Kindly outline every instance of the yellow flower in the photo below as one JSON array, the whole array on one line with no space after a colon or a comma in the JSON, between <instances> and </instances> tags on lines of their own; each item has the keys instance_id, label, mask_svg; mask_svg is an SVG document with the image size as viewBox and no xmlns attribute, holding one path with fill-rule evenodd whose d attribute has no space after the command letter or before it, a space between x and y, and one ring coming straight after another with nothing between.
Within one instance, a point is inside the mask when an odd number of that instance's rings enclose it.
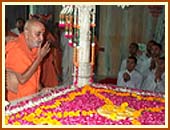
<instances>
[{"instance_id":1,"label":"yellow flower","mask_svg":"<svg viewBox=\"0 0 170 130\"><path fill-rule=\"evenodd\" d=\"M163 98L158 98L157 101L159 101L163 103L165 103L165 99Z\"/></svg>"},{"instance_id":2,"label":"yellow flower","mask_svg":"<svg viewBox=\"0 0 170 130\"><path fill-rule=\"evenodd\" d=\"M40 124L41 123L39 119L40 118L34 118L33 123L36 124Z\"/></svg>"},{"instance_id":3,"label":"yellow flower","mask_svg":"<svg viewBox=\"0 0 170 130\"><path fill-rule=\"evenodd\" d=\"M121 113L125 111L125 107L120 107L117 109L117 113Z\"/></svg>"},{"instance_id":4,"label":"yellow flower","mask_svg":"<svg viewBox=\"0 0 170 130\"><path fill-rule=\"evenodd\" d=\"M110 99L106 98L104 100L106 104L110 104L113 105L112 101Z\"/></svg>"},{"instance_id":5,"label":"yellow flower","mask_svg":"<svg viewBox=\"0 0 170 130\"><path fill-rule=\"evenodd\" d=\"M53 108L60 106L61 104L61 102L57 100L56 101L54 105L55 107Z\"/></svg>"},{"instance_id":6,"label":"yellow flower","mask_svg":"<svg viewBox=\"0 0 170 130\"><path fill-rule=\"evenodd\" d=\"M56 104L54 104L50 106L51 109L56 108Z\"/></svg>"},{"instance_id":7,"label":"yellow flower","mask_svg":"<svg viewBox=\"0 0 170 130\"><path fill-rule=\"evenodd\" d=\"M165 110L165 108L166 107L162 106L161 105L160 110Z\"/></svg>"},{"instance_id":8,"label":"yellow flower","mask_svg":"<svg viewBox=\"0 0 170 130\"><path fill-rule=\"evenodd\" d=\"M49 120L48 124L53 125L62 125L59 121L52 119L50 120Z\"/></svg>"},{"instance_id":9,"label":"yellow flower","mask_svg":"<svg viewBox=\"0 0 170 130\"><path fill-rule=\"evenodd\" d=\"M140 116L141 115L141 111L136 111L134 112L133 113L133 117L136 118Z\"/></svg>"},{"instance_id":10,"label":"yellow flower","mask_svg":"<svg viewBox=\"0 0 170 130\"><path fill-rule=\"evenodd\" d=\"M38 108L35 110L35 113L38 117L40 115L42 111L40 110L42 109Z\"/></svg>"},{"instance_id":11,"label":"yellow flower","mask_svg":"<svg viewBox=\"0 0 170 130\"><path fill-rule=\"evenodd\" d=\"M148 102L149 101L153 101L154 100L153 97L147 97Z\"/></svg>"},{"instance_id":12,"label":"yellow flower","mask_svg":"<svg viewBox=\"0 0 170 130\"><path fill-rule=\"evenodd\" d=\"M47 115L48 117L52 117L53 115L53 113L52 112L48 112Z\"/></svg>"},{"instance_id":13,"label":"yellow flower","mask_svg":"<svg viewBox=\"0 0 170 130\"><path fill-rule=\"evenodd\" d=\"M137 120L133 119L135 120L132 120L132 124L135 125L141 125L141 123Z\"/></svg>"},{"instance_id":14,"label":"yellow flower","mask_svg":"<svg viewBox=\"0 0 170 130\"><path fill-rule=\"evenodd\" d=\"M142 98L142 97L138 95L137 98L139 100L143 99Z\"/></svg>"},{"instance_id":15,"label":"yellow flower","mask_svg":"<svg viewBox=\"0 0 170 130\"><path fill-rule=\"evenodd\" d=\"M121 104L121 108L126 108L128 106L128 102L124 102Z\"/></svg>"},{"instance_id":16,"label":"yellow flower","mask_svg":"<svg viewBox=\"0 0 170 130\"><path fill-rule=\"evenodd\" d=\"M24 116L23 119L29 121L29 122L34 120L35 116L35 114L33 113L29 114L28 116Z\"/></svg>"},{"instance_id":17,"label":"yellow flower","mask_svg":"<svg viewBox=\"0 0 170 130\"><path fill-rule=\"evenodd\" d=\"M133 98L134 97L137 97L137 94L136 93L132 93Z\"/></svg>"},{"instance_id":18,"label":"yellow flower","mask_svg":"<svg viewBox=\"0 0 170 130\"><path fill-rule=\"evenodd\" d=\"M63 113L59 112L56 114L58 117L58 118L62 118L62 114Z\"/></svg>"},{"instance_id":19,"label":"yellow flower","mask_svg":"<svg viewBox=\"0 0 170 130\"><path fill-rule=\"evenodd\" d=\"M45 118L46 123L49 123L51 120L51 116L50 118L49 116Z\"/></svg>"},{"instance_id":20,"label":"yellow flower","mask_svg":"<svg viewBox=\"0 0 170 130\"><path fill-rule=\"evenodd\" d=\"M36 114L32 113L27 116L27 117L31 119L31 120L34 119L35 115Z\"/></svg>"},{"instance_id":21,"label":"yellow flower","mask_svg":"<svg viewBox=\"0 0 170 130\"><path fill-rule=\"evenodd\" d=\"M124 96L130 96L130 93L126 93L128 92L124 93Z\"/></svg>"},{"instance_id":22,"label":"yellow flower","mask_svg":"<svg viewBox=\"0 0 170 130\"><path fill-rule=\"evenodd\" d=\"M82 116L86 116L87 114L88 113L84 110L82 110L81 114L82 112Z\"/></svg>"},{"instance_id":23,"label":"yellow flower","mask_svg":"<svg viewBox=\"0 0 170 130\"><path fill-rule=\"evenodd\" d=\"M77 110L75 113L76 116L80 116L80 110Z\"/></svg>"},{"instance_id":24,"label":"yellow flower","mask_svg":"<svg viewBox=\"0 0 170 130\"><path fill-rule=\"evenodd\" d=\"M44 117L40 117L39 119L39 123L42 124L44 123L46 119Z\"/></svg>"},{"instance_id":25,"label":"yellow flower","mask_svg":"<svg viewBox=\"0 0 170 130\"><path fill-rule=\"evenodd\" d=\"M71 117L75 116L75 113L72 111L70 111L69 113L68 111L69 117Z\"/></svg>"},{"instance_id":26,"label":"yellow flower","mask_svg":"<svg viewBox=\"0 0 170 130\"><path fill-rule=\"evenodd\" d=\"M74 100L75 97L75 93L70 93L69 96L70 100Z\"/></svg>"},{"instance_id":27,"label":"yellow flower","mask_svg":"<svg viewBox=\"0 0 170 130\"><path fill-rule=\"evenodd\" d=\"M16 115L16 118L20 118L20 114L18 112Z\"/></svg>"},{"instance_id":28,"label":"yellow flower","mask_svg":"<svg viewBox=\"0 0 170 130\"><path fill-rule=\"evenodd\" d=\"M116 120L117 118L117 114L116 113L112 113L110 116L110 117L112 120Z\"/></svg>"},{"instance_id":29,"label":"yellow flower","mask_svg":"<svg viewBox=\"0 0 170 130\"><path fill-rule=\"evenodd\" d=\"M108 111L112 111L114 108L114 106L112 105L106 105L102 106L102 109Z\"/></svg>"},{"instance_id":30,"label":"yellow flower","mask_svg":"<svg viewBox=\"0 0 170 130\"><path fill-rule=\"evenodd\" d=\"M65 111L63 114L63 117L65 117L69 116L69 112Z\"/></svg>"},{"instance_id":31,"label":"yellow flower","mask_svg":"<svg viewBox=\"0 0 170 130\"><path fill-rule=\"evenodd\" d=\"M89 116L91 114L93 114L93 112L94 111L90 110L88 112Z\"/></svg>"},{"instance_id":32,"label":"yellow flower","mask_svg":"<svg viewBox=\"0 0 170 130\"><path fill-rule=\"evenodd\" d=\"M83 95L84 94L86 93L86 88L85 87L83 88L82 89L81 91Z\"/></svg>"},{"instance_id":33,"label":"yellow flower","mask_svg":"<svg viewBox=\"0 0 170 130\"><path fill-rule=\"evenodd\" d=\"M8 124L9 116L5 116L5 124L7 125Z\"/></svg>"},{"instance_id":34,"label":"yellow flower","mask_svg":"<svg viewBox=\"0 0 170 130\"><path fill-rule=\"evenodd\" d=\"M44 106L44 109L49 109L51 107L47 105L48 106Z\"/></svg>"},{"instance_id":35,"label":"yellow flower","mask_svg":"<svg viewBox=\"0 0 170 130\"><path fill-rule=\"evenodd\" d=\"M160 108L156 107L150 108L152 107L146 109L149 111L154 112L160 112L163 108L162 107Z\"/></svg>"},{"instance_id":36,"label":"yellow flower","mask_svg":"<svg viewBox=\"0 0 170 130\"><path fill-rule=\"evenodd\" d=\"M13 125L21 125L21 123L17 121L16 122L15 121Z\"/></svg>"}]
</instances>

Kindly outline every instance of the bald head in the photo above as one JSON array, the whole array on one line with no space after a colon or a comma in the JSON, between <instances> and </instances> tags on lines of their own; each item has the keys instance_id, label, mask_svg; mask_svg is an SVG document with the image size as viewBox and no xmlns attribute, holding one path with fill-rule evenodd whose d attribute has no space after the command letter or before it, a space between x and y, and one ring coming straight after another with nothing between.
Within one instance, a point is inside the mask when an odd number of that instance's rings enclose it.
<instances>
[{"instance_id":1,"label":"bald head","mask_svg":"<svg viewBox=\"0 0 170 130\"><path fill-rule=\"evenodd\" d=\"M29 20L25 23L24 30L24 31L27 30L29 31L36 27L37 25L42 26L44 27L43 22L42 24L39 20L35 19L31 19Z\"/></svg>"},{"instance_id":2,"label":"bald head","mask_svg":"<svg viewBox=\"0 0 170 130\"><path fill-rule=\"evenodd\" d=\"M42 43L44 39L45 27L39 20L35 19L31 19L27 21L24 27L24 33L27 44L30 49L33 48L41 46Z\"/></svg>"}]
</instances>

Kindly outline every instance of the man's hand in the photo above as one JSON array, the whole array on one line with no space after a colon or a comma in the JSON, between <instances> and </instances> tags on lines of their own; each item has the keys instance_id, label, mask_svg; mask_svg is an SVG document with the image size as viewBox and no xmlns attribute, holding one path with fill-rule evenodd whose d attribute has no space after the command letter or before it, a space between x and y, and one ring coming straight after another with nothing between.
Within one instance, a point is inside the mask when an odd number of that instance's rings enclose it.
<instances>
[{"instance_id":1,"label":"man's hand","mask_svg":"<svg viewBox=\"0 0 170 130\"><path fill-rule=\"evenodd\" d=\"M164 71L159 68L157 68L155 72L155 82L157 82L161 81L161 77L164 72Z\"/></svg>"},{"instance_id":2,"label":"man's hand","mask_svg":"<svg viewBox=\"0 0 170 130\"><path fill-rule=\"evenodd\" d=\"M129 81L130 80L130 76L126 71L123 75L123 78L125 82Z\"/></svg>"},{"instance_id":3,"label":"man's hand","mask_svg":"<svg viewBox=\"0 0 170 130\"><path fill-rule=\"evenodd\" d=\"M154 59L152 59L150 65L149 69L152 70L154 70L156 67L156 60Z\"/></svg>"},{"instance_id":4,"label":"man's hand","mask_svg":"<svg viewBox=\"0 0 170 130\"><path fill-rule=\"evenodd\" d=\"M38 58L41 62L43 58L47 55L50 50L50 43L46 42L43 47L39 47L38 52Z\"/></svg>"}]
</instances>

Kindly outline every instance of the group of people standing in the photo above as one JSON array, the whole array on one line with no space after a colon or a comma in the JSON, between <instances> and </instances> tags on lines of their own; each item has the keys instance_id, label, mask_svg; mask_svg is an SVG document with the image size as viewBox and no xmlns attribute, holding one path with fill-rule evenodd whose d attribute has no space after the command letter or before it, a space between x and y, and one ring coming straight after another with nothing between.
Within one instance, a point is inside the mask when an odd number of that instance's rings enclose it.
<instances>
[{"instance_id":1,"label":"group of people standing","mask_svg":"<svg viewBox=\"0 0 170 130\"><path fill-rule=\"evenodd\" d=\"M129 45L129 56L128 58L123 60L121 64L120 70L118 76L117 85L120 86L124 86L126 87L139 89L146 90L154 92L165 93L165 58L163 54L162 47L162 46L155 41L153 40L151 40L147 43L146 48L146 52L141 53L141 52L137 43L134 43L134 42Z\"/></svg>"}]
</instances>

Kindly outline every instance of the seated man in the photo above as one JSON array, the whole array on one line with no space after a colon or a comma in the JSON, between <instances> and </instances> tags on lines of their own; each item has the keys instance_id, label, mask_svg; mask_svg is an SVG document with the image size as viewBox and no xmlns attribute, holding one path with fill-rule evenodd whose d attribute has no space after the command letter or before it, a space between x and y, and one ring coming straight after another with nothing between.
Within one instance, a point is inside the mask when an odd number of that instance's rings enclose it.
<instances>
[{"instance_id":1,"label":"seated man","mask_svg":"<svg viewBox=\"0 0 170 130\"><path fill-rule=\"evenodd\" d=\"M129 53L129 56L132 56L137 57L137 53L139 48L137 43L133 42L129 45L129 51L128 49ZM127 58L123 59L123 60L120 67L120 71L125 70L127 65Z\"/></svg>"},{"instance_id":2,"label":"seated man","mask_svg":"<svg viewBox=\"0 0 170 130\"><path fill-rule=\"evenodd\" d=\"M151 70L152 71L156 68L156 64L159 58L162 54L162 46L159 44L155 42L153 42L153 43L150 50L150 55L151 57L147 60L142 62L144 63L141 64L141 68L142 67L146 68L142 70L144 71L140 73L144 74L143 75L144 81L148 75L148 72L149 74ZM147 65L145 63L146 61ZM150 62L147 62L148 61Z\"/></svg>"},{"instance_id":3,"label":"seated man","mask_svg":"<svg viewBox=\"0 0 170 130\"><path fill-rule=\"evenodd\" d=\"M135 69L137 63L137 59L133 56L129 56L127 60L127 66L126 68L128 69L120 71L118 75L118 79L117 84L118 86L122 86L131 88L135 88L140 89L143 79L142 75L137 71Z\"/></svg>"},{"instance_id":4,"label":"seated man","mask_svg":"<svg viewBox=\"0 0 170 130\"><path fill-rule=\"evenodd\" d=\"M165 57L159 57L158 61L157 59L156 68L153 70L148 72L150 73L147 73L147 76L143 83L143 84L141 88L141 89L146 90L152 91L155 92L165 93Z\"/></svg>"},{"instance_id":5,"label":"seated man","mask_svg":"<svg viewBox=\"0 0 170 130\"><path fill-rule=\"evenodd\" d=\"M165 92L165 57L161 57L158 59L157 66L158 66L155 73L155 80L157 84L154 90L156 92L166 93Z\"/></svg>"},{"instance_id":6,"label":"seated man","mask_svg":"<svg viewBox=\"0 0 170 130\"><path fill-rule=\"evenodd\" d=\"M47 54L50 50L49 45L47 42L42 48L41 45L43 42L44 38L45 28L43 24L37 20L28 20L25 25L24 28L24 33L19 35L19 37L15 40L9 42L11 43L6 44L5 52L6 56L5 66L7 74L7 87L8 91L7 96L8 101L10 101L21 98L25 96L28 96L37 92L38 92L39 88L40 67L40 64L42 60Z\"/></svg>"}]
</instances>

